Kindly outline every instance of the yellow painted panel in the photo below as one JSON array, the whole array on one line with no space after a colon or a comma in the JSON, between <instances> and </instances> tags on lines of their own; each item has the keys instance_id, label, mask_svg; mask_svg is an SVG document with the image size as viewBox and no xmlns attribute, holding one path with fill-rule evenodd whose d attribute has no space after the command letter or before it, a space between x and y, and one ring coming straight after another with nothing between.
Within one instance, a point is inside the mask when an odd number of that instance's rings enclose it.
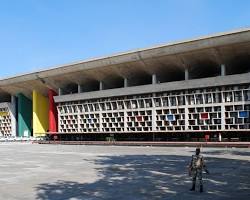
<instances>
[{"instance_id":1,"label":"yellow painted panel","mask_svg":"<svg viewBox=\"0 0 250 200\"><path fill-rule=\"evenodd\" d=\"M47 132L49 124L48 116L49 108L49 101L47 97L46 97L34 90L33 93L33 136L36 137L41 136L45 136L46 131Z\"/></svg>"},{"instance_id":2,"label":"yellow painted panel","mask_svg":"<svg viewBox=\"0 0 250 200\"><path fill-rule=\"evenodd\" d=\"M8 116L9 114L9 113L4 111L0 111L0 116Z\"/></svg>"}]
</instances>

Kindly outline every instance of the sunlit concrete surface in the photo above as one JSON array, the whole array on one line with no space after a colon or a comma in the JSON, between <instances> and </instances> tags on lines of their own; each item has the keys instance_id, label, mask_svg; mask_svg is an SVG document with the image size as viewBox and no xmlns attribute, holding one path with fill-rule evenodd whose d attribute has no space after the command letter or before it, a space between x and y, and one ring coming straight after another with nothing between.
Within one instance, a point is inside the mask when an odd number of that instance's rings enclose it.
<instances>
[{"instance_id":1,"label":"sunlit concrete surface","mask_svg":"<svg viewBox=\"0 0 250 200\"><path fill-rule=\"evenodd\" d=\"M25 144L11 144L1 143L0 146L0 181L1 185L0 190L0 199L9 200L21 199L28 200L40 199L43 200L64 200L68 199L75 200L82 199L86 200L113 199L125 200L156 199L183 199L187 200L206 199L218 200L225 199L249 199L250 191L250 149L212 148L201 149L211 174L209 175L204 175L204 183L205 191L201 195L198 191L194 192L190 192L191 182L187 172L187 166L194 151L194 148L154 147L129 147L107 146L73 146L51 145Z\"/></svg>"}]
</instances>

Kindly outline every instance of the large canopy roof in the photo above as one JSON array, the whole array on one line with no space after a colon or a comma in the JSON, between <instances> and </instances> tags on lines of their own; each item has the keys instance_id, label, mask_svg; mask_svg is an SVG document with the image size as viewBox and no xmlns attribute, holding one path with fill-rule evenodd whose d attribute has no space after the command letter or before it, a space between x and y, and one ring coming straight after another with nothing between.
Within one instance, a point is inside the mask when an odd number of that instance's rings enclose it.
<instances>
[{"instance_id":1,"label":"large canopy roof","mask_svg":"<svg viewBox=\"0 0 250 200\"><path fill-rule=\"evenodd\" d=\"M235 31L222 33L194 39L161 45L150 48L136 50L110 56L86 60L79 62L60 66L27 74L7 78L0 80L0 96L4 97L8 94L14 95L21 92L29 97L34 89L46 95L49 88L56 90L59 88L65 88L71 85L88 85L94 82L103 81L108 87L118 85L125 78L130 80L137 79L144 79L151 76L152 74L156 74L161 82L166 82L180 79L186 68L189 69L191 78L207 77L211 74L215 74L221 64L225 64L228 68L228 74L233 74L239 69L238 66L245 65L250 66L250 29L243 29Z\"/></svg>"}]
</instances>

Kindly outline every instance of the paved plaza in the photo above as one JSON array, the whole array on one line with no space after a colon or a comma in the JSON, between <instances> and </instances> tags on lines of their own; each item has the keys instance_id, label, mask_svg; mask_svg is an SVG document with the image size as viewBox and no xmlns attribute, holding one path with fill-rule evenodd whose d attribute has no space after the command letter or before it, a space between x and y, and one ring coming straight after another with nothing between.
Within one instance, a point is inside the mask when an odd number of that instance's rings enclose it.
<instances>
[{"instance_id":1,"label":"paved plaza","mask_svg":"<svg viewBox=\"0 0 250 200\"><path fill-rule=\"evenodd\" d=\"M215 200L228 199L249 199L250 193L250 149L220 148L205 148L201 150L211 174L209 175L204 174L204 183L205 191L201 195L198 191L194 192L189 191L191 184L191 180L187 172L187 167L191 156L195 149L182 147L126 147L112 146L50 145L6 143L0 143L0 154L1 158L0 167L0 199L9 200L15 199L32 200L36 199L43 200L77 200L81 199L86 200L99 200L104 199L127 200L182 199L188 200L207 199Z\"/></svg>"}]
</instances>

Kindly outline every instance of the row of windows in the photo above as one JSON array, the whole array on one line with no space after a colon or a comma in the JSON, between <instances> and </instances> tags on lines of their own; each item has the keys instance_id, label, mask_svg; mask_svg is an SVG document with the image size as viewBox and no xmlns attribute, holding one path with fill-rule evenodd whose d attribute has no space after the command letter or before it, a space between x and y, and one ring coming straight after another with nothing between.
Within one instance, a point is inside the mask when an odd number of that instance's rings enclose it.
<instances>
[{"instance_id":1,"label":"row of windows","mask_svg":"<svg viewBox=\"0 0 250 200\"><path fill-rule=\"evenodd\" d=\"M61 103L58 107L59 113L71 113L86 112L101 111L99 110L106 111L112 110L135 109L156 107L168 107L175 106L194 105L205 104L220 103L239 102L246 101L250 101L250 89L245 89L243 90L239 90L223 92L204 93L169 96L154 97L148 98L143 98L135 96L134 95L134 99L127 100L107 101L99 102L93 101L92 103L84 101L76 102Z\"/></svg>"}]
</instances>

